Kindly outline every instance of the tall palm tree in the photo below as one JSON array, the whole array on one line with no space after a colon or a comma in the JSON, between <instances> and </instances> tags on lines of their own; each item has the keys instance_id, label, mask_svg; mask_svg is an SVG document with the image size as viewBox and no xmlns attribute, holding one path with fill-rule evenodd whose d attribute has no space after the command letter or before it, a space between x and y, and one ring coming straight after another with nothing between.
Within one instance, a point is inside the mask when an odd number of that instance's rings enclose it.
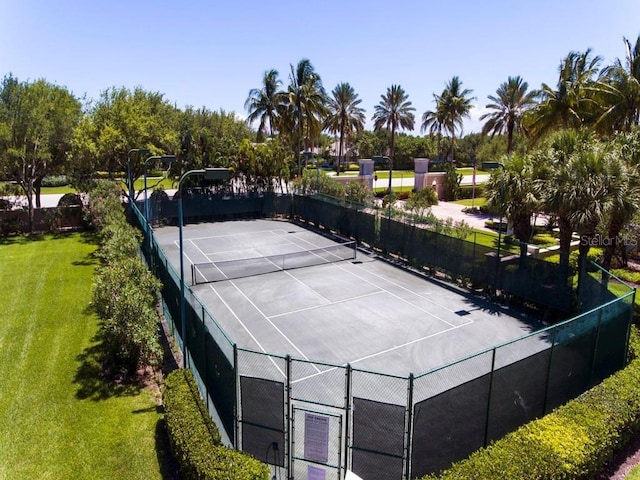
<instances>
[{"instance_id":1,"label":"tall palm tree","mask_svg":"<svg viewBox=\"0 0 640 480\"><path fill-rule=\"evenodd\" d=\"M425 111L422 116L421 132L423 133L429 130L430 136L437 136L437 145L438 157L441 153L441 141L447 119L447 113L444 108L444 102L440 101L441 96L433 94L434 100L436 104L436 109L432 111L430 110Z\"/></svg>"},{"instance_id":2,"label":"tall palm tree","mask_svg":"<svg viewBox=\"0 0 640 480\"><path fill-rule=\"evenodd\" d=\"M365 116L365 110L359 106L362 101L349 83L343 82L336 86L332 92L332 98L329 99L329 114L325 121L325 126L330 132L339 134L339 146L337 172L338 176L340 173L340 164L343 154L344 139L345 135L350 135L354 130L359 133L364 130Z\"/></svg>"},{"instance_id":3,"label":"tall palm tree","mask_svg":"<svg viewBox=\"0 0 640 480\"><path fill-rule=\"evenodd\" d=\"M267 123L269 125L269 137L274 137L274 127L277 123L276 119L279 105L283 100L283 95L280 89L282 82L278 77L279 73L274 68L264 72L261 89L255 88L250 90L249 95L244 106L248 110L249 114L247 118L251 123L259 119L260 121L258 132L259 138L265 131Z\"/></svg>"},{"instance_id":4,"label":"tall palm tree","mask_svg":"<svg viewBox=\"0 0 640 480\"><path fill-rule=\"evenodd\" d=\"M610 200L605 227L609 241L605 246L603 254L602 265L605 270L609 271L613 255L617 246L618 237L625 227L637 214L640 209L640 171L638 163L640 156L640 130L633 133L627 133L617 136L614 143L614 154L609 156L606 168L607 183Z\"/></svg>"},{"instance_id":5,"label":"tall palm tree","mask_svg":"<svg viewBox=\"0 0 640 480\"><path fill-rule=\"evenodd\" d=\"M602 84L596 81L595 76L598 72L601 60L599 56L592 57L590 48L583 53L571 52L562 61L559 68L559 78L555 89L544 83L540 91L541 101L537 106L531 109L525 118L525 125L530 135L535 139L541 138L551 131L565 129L577 129L591 122L598 114L600 106L597 100L597 93L602 92Z\"/></svg>"},{"instance_id":6,"label":"tall palm tree","mask_svg":"<svg viewBox=\"0 0 640 480\"><path fill-rule=\"evenodd\" d=\"M392 190L392 175L395 147L395 134L397 129L413 130L415 120L414 113L415 109L412 104L408 99L408 95L401 86L395 84L388 88L386 94L381 96L381 101L374 108L374 114L372 118L374 122L374 130L377 131L385 127L389 129L391 133L390 144L390 159L389 188L388 193L391 194Z\"/></svg>"},{"instance_id":7,"label":"tall palm tree","mask_svg":"<svg viewBox=\"0 0 640 480\"><path fill-rule=\"evenodd\" d=\"M604 69L601 80L606 83L609 88L604 92L605 109L595 125L601 130L610 133L617 131L628 131L634 126L638 126L640 119L640 34L633 46L627 38L623 38L626 50L626 56L624 64L617 58L613 65Z\"/></svg>"},{"instance_id":8,"label":"tall palm tree","mask_svg":"<svg viewBox=\"0 0 640 480\"><path fill-rule=\"evenodd\" d=\"M508 220L513 226L514 236L522 242L527 242L531 239L532 229L531 218L539 207L538 188L536 181L536 167L533 157L517 155L509 155L502 161L503 169L495 169L485 187L485 192L489 206L504 213Z\"/></svg>"},{"instance_id":9,"label":"tall palm tree","mask_svg":"<svg viewBox=\"0 0 640 480\"><path fill-rule=\"evenodd\" d=\"M308 59L301 59L296 66L290 65L291 69L284 111L285 116L284 123L296 133L298 165L298 174L301 170L300 156L301 148L301 143L304 137L311 142L321 133L321 118L326 114L326 93L323 87L321 78Z\"/></svg>"},{"instance_id":10,"label":"tall palm tree","mask_svg":"<svg viewBox=\"0 0 640 480\"><path fill-rule=\"evenodd\" d=\"M486 105L486 108L496 111L484 114L479 119L481 120L487 120L482 129L482 134L485 135L491 132L492 136L496 134L507 134L507 153L511 153L513 148L513 134L522 131L522 119L524 112L535 104L537 93L533 91L527 91L529 85L519 76L514 77L508 77L507 82L502 83L496 91L496 96L487 96L492 103Z\"/></svg>"},{"instance_id":11,"label":"tall palm tree","mask_svg":"<svg viewBox=\"0 0 640 480\"><path fill-rule=\"evenodd\" d=\"M471 96L473 91L469 89L462 89L462 83L458 76L454 76L446 85L441 95L434 95L434 100L436 103L436 111L428 111L423 114L423 131L430 126L433 128L447 131L450 135L452 140L451 144L450 161L454 161L456 131L459 129L462 133L463 127L463 119L468 116L472 107L471 102L476 98Z\"/></svg>"}]
</instances>

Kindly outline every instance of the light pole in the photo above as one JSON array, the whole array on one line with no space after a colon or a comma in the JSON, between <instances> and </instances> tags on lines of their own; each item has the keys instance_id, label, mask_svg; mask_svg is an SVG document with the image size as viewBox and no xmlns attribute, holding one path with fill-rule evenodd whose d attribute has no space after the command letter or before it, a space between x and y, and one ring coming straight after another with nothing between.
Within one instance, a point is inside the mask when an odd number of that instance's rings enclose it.
<instances>
[{"instance_id":1,"label":"light pole","mask_svg":"<svg viewBox=\"0 0 640 480\"><path fill-rule=\"evenodd\" d=\"M145 211L145 218L148 224L149 222L149 209L148 204L147 181L147 165L149 161L156 160L161 160L162 163L169 164L177 159L175 155L163 155L161 156L152 156L147 158L144 163L144 191L145 195L144 199Z\"/></svg>"},{"instance_id":2,"label":"light pole","mask_svg":"<svg viewBox=\"0 0 640 480\"><path fill-rule=\"evenodd\" d=\"M179 180L177 192L179 196L178 201L179 242L180 268L180 291L181 289L180 302L181 334L183 347L183 368L187 368L186 322L185 301L184 265L183 244L183 218L182 195L181 190L184 180L191 176L200 175L204 175L205 179L210 180L227 180L230 176L230 171L226 168L206 168L204 169L190 170L183 174Z\"/></svg>"},{"instance_id":3,"label":"light pole","mask_svg":"<svg viewBox=\"0 0 640 480\"><path fill-rule=\"evenodd\" d=\"M499 220L498 243L497 255L496 270L496 287L497 289L500 270L500 263L501 265L500 256L501 245L502 225L502 220L504 208L505 194L505 190L504 177L500 183L500 189L501 193L500 200L500 216ZM497 167L502 169L503 174L505 170L504 165L498 162Z\"/></svg>"}]
</instances>

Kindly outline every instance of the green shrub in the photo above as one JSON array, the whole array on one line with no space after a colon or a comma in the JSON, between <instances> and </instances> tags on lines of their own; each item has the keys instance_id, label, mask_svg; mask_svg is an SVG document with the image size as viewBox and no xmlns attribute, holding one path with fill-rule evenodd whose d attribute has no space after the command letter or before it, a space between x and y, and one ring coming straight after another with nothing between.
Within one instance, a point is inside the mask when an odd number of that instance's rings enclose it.
<instances>
[{"instance_id":1,"label":"green shrub","mask_svg":"<svg viewBox=\"0 0 640 480\"><path fill-rule=\"evenodd\" d=\"M220 435L212 421L200 396L190 370L175 370L166 377L163 396L166 414L166 422L171 450L180 467L181 478L186 480L195 479L222 480L269 480L269 467L247 454L226 448L221 444Z\"/></svg>"},{"instance_id":2,"label":"green shrub","mask_svg":"<svg viewBox=\"0 0 640 480\"><path fill-rule=\"evenodd\" d=\"M616 451L623 447L633 435L640 432L640 361L638 357L640 346L637 329L633 327L630 345L631 362L626 367L575 399L542 418L525 425L484 449L479 450L466 459L455 464L439 476L427 476L423 479L459 480L528 479L568 479L591 478L600 472Z\"/></svg>"},{"instance_id":3,"label":"green shrub","mask_svg":"<svg viewBox=\"0 0 640 480\"><path fill-rule=\"evenodd\" d=\"M458 192L458 199L469 199L474 198L474 193L476 199L484 196L484 184L480 184L475 186L475 192L473 186L468 185L460 186Z\"/></svg>"},{"instance_id":4,"label":"green shrub","mask_svg":"<svg viewBox=\"0 0 640 480\"><path fill-rule=\"evenodd\" d=\"M620 268L621 269L612 269L611 271L615 276L624 281L635 284L640 284L640 272L628 270Z\"/></svg>"},{"instance_id":5,"label":"green shrub","mask_svg":"<svg viewBox=\"0 0 640 480\"><path fill-rule=\"evenodd\" d=\"M141 234L126 222L125 215L120 202L119 188L111 182L99 181L94 189L89 194L89 217L98 230L101 246L97 253L102 262L94 278L93 291L93 305L101 320L101 332L105 366L110 370L119 372L134 373L141 367L155 366L160 363L162 352L159 337L159 328L156 310L157 294L161 287L160 283L148 270L137 255Z\"/></svg>"},{"instance_id":6,"label":"green shrub","mask_svg":"<svg viewBox=\"0 0 640 480\"><path fill-rule=\"evenodd\" d=\"M60 175L56 176L48 176L43 178L42 183L42 187L57 187L66 186L70 184L70 179L65 175Z\"/></svg>"},{"instance_id":7,"label":"green shrub","mask_svg":"<svg viewBox=\"0 0 640 480\"><path fill-rule=\"evenodd\" d=\"M57 206L59 207L78 206L82 206L83 204L81 196L75 193L67 193L62 196L58 202Z\"/></svg>"}]
</instances>

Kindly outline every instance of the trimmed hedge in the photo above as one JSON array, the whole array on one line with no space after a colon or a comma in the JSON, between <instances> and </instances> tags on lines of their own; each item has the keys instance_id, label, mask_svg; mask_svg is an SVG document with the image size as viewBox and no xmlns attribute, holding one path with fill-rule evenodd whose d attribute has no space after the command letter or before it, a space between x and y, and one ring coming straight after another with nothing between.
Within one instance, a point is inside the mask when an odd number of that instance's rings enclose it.
<instances>
[{"instance_id":1,"label":"trimmed hedge","mask_svg":"<svg viewBox=\"0 0 640 480\"><path fill-rule=\"evenodd\" d=\"M631 361L626 367L579 397L540 419L527 424L484 449L478 450L466 459L455 464L439 476L425 476L424 480L438 478L444 480L563 479L593 478L632 437L640 431L640 338L637 329L633 326L630 347Z\"/></svg>"},{"instance_id":2,"label":"trimmed hedge","mask_svg":"<svg viewBox=\"0 0 640 480\"><path fill-rule=\"evenodd\" d=\"M165 416L171 450L180 467L181 478L185 480L196 479L221 480L269 480L269 467L247 454L222 446L218 431L210 417L201 398L192 374L189 370L175 370L166 377L163 397L166 412Z\"/></svg>"}]
</instances>

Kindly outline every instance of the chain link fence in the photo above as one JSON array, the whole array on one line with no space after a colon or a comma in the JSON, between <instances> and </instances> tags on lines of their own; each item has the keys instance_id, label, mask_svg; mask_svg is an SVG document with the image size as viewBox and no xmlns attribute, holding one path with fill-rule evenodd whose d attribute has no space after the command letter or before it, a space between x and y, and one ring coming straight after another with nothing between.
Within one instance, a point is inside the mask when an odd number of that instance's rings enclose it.
<instances>
[{"instance_id":1,"label":"chain link fence","mask_svg":"<svg viewBox=\"0 0 640 480\"><path fill-rule=\"evenodd\" d=\"M179 345L188 351L187 358L211 414L230 443L272 465L277 474L286 478L310 478L343 479L349 469L368 480L410 479L441 470L479 448L568 401L624 366L626 358L635 291L593 263L585 267L577 295L571 287L572 280L558 282L558 267L539 266L537 261L517 258L504 261L493 249L368 213L363 207L351 208L304 196L266 196L234 205L215 205L215 218L240 218L245 215L284 216L355 239L360 243L400 257L418 268L434 268L518 292L541 282L538 293L522 295L526 300L544 294L559 298L543 304L563 305L575 302L579 314L566 321L433 370L415 375L399 376L238 348L187 285L185 289L185 338L181 339L180 278L152 236L152 231L137 208L133 208L133 221L145 234L142 250L146 262L162 282L163 305ZM214 218L204 211L194 214L192 208L211 209L213 204L196 200L185 209L192 218ZM151 211L167 213L174 207L162 204Z\"/></svg>"}]
</instances>

